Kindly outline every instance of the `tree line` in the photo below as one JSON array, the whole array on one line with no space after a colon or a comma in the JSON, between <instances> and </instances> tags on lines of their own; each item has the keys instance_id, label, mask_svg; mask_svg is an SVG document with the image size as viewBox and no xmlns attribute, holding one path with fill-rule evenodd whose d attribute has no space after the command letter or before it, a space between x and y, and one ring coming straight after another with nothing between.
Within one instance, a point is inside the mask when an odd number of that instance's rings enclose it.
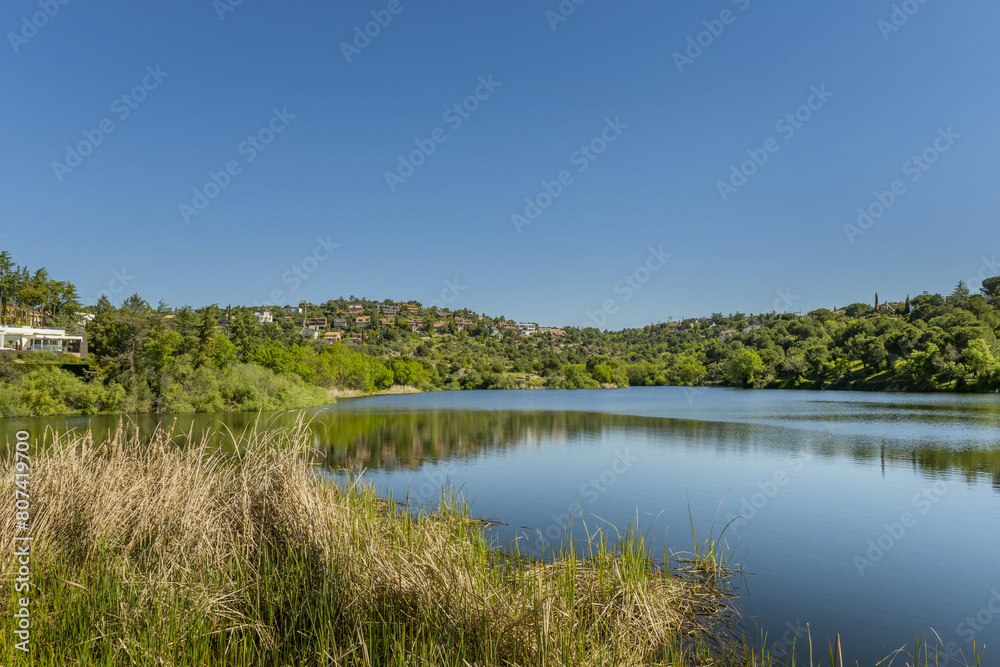
<instances>
[{"instance_id":1,"label":"tree line","mask_svg":"<svg viewBox=\"0 0 1000 667\"><path fill-rule=\"evenodd\" d=\"M986 279L976 295L961 281L948 296L924 293L899 303L856 303L839 310L819 309L806 314L722 314L619 331L567 327L565 339L495 329L506 318L481 316L465 309L451 314L469 319L464 331L458 331L453 318L436 333L414 333L399 319L387 326L378 325L378 302L353 297L334 299L288 318L276 308L274 322L261 322L256 309L239 306L172 307L162 302L155 308L135 293L116 307L103 295L95 306L80 307L73 283L53 280L44 268L33 272L16 265L6 252L0 254L0 314L5 324L27 323L39 317L44 325L81 329L85 312L90 354L84 359L44 352L0 353L0 416L139 412L214 412L308 407L329 402L331 389L373 393L399 384L426 390L629 387L662 385L930 391L995 391L1000 388L1000 277ZM324 342L301 327L304 317L337 315L349 303L358 303L374 317L360 345ZM417 318L429 326L438 312L418 305Z\"/></svg>"}]
</instances>

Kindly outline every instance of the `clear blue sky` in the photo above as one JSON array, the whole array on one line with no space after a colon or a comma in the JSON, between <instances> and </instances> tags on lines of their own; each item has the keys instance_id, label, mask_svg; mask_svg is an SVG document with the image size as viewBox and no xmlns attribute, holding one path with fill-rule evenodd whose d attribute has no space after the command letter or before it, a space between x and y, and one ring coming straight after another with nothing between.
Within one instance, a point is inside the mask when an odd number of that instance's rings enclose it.
<instances>
[{"instance_id":1,"label":"clear blue sky","mask_svg":"<svg viewBox=\"0 0 1000 667\"><path fill-rule=\"evenodd\" d=\"M433 301L457 278L460 289L449 305L545 324L578 326L612 300L605 327L617 328L715 312L805 310L929 291L948 292L959 279L1000 273L982 262L1000 255L997 229L999 6L994 0L909 2L912 15L896 14L891 1L647 3L586 0L562 21L556 0L450 3L410 0L357 3L182 0L160 3L7 0L2 8L0 171L0 246L24 264L76 282L86 303L107 289L117 302L135 290L154 304L261 303L279 289L281 303L349 296ZM568 185L533 222L518 229L511 219L565 170ZM898 179L901 195L852 242L844 228ZM440 129L434 151L402 182L387 183L386 173ZM236 174L196 216L181 212L230 160ZM768 160L724 199L719 186L750 152ZM392 20L363 48L343 53L374 12ZM97 136L103 120L114 128L78 162L65 150ZM615 139L591 159L576 151L602 135ZM679 66L676 56L709 31L700 54ZM651 248L672 254L658 270L646 273ZM478 91L463 118L447 111ZM934 165L906 164L930 147ZM796 112L808 121L775 125ZM264 131L262 148L243 143ZM824 86L832 97L809 97ZM316 239L340 245L329 252Z\"/></svg>"}]
</instances>

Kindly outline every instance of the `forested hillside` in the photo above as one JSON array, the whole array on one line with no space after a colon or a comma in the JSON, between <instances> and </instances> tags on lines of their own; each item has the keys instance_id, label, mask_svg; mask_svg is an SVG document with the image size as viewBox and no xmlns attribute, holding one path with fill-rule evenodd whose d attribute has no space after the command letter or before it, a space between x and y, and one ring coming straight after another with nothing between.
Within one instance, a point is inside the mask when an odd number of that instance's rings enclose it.
<instances>
[{"instance_id":1,"label":"forested hillside","mask_svg":"<svg viewBox=\"0 0 1000 667\"><path fill-rule=\"evenodd\" d=\"M663 385L933 391L996 391L1000 386L1000 299L1000 277L984 280L980 294L972 294L962 281L948 296L924 293L897 303L856 303L837 311L821 309L805 314L717 315L614 332L570 328L524 336L508 320L463 310L451 312L407 301L410 316L379 317L396 302L349 298L266 311L238 306L172 307L161 302L155 309L137 294L115 307L105 296L93 307L80 306L72 282L52 280L44 268L34 272L18 267L6 252L0 254L0 310L5 325L53 326L86 331L90 353L83 359L42 351L0 353L0 414L6 416L140 412L210 412L308 407L329 402L332 389L371 393L402 385L423 390L622 387ZM347 309L354 314L341 328L345 340L353 333L357 342L336 342L319 337L328 325L305 328L306 321L332 322Z\"/></svg>"}]
</instances>

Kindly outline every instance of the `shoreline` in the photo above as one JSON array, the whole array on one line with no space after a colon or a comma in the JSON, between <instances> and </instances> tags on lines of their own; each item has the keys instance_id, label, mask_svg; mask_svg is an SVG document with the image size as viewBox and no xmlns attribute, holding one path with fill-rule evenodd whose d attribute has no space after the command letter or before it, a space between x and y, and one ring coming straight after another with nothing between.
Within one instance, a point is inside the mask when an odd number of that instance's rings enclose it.
<instances>
[{"instance_id":1,"label":"shoreline","mask_svg":"<svg viewBox=\"0 0 1000 667\"><path fill-rule=\"evenodd\" d=\"M91 664L96 653L107 665L142 655L144 664L253 666L315 663L316 656L341 656L335 664L549 665L559 667L581 664L636 666L648 664L703 665L722 653L737 655L742 646L725 635L723 622L733 610L726 571L714 552L659 568L641 532L629 531L616 546L596 540L585 554L565 549L540 562L492 546L461 495L444 496L433 511L418 514L395 508L368 486L330 484L311 474L310 433L302 421L298 426L231 438L232 453L222 458L204 442L193 449L178 446L169 432L159 432L153 447L123 432L96 444L80 434L33 456L31 493L50 500L33 512L32 575L37 597L32 600L32 643L41 648L34 665ZM0 542L13 545L18 528L10 521L0 522ZM6 456L0 489L8 493L16 463ZM0 663L13 664L15 650L10 642L0 648ZM1 596L0 611L12 618L11 596ZM163 485L165 475L184 484Z\"/></svg>"}]
</instances>

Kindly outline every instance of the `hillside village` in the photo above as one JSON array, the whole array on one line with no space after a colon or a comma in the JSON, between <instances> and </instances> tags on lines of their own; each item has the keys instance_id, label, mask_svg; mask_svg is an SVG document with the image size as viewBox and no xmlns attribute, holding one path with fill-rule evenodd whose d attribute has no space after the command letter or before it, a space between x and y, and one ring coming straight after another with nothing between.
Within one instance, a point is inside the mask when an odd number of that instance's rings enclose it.
<instances>
[{"instance_id":1,"label":"hillside village","mask_svg":"<svg viewBox=\"0 0 1000 667\"><path fill-rule=\"evenodd\" d=\"M397 330L420 334L428 333L453 334L470 331L499 339L507 331L525 336L546 335L557 340L564 340L567 336L565 329L528 322L516 322L503 317L493 318L464 309L454 312L446 308L426 307L415 301L395 301L375 302L351 299L349 303L342 300L331 300L321 306L302 301L298 306L262 307L252 312L260 325L280 323L292 327L300 327L301 336L329 343L343 342L359 345L368 342L371 333ZM219 321L219 325L226 326L231 315L227 313Z\"/></svg>"}]
</instances>

